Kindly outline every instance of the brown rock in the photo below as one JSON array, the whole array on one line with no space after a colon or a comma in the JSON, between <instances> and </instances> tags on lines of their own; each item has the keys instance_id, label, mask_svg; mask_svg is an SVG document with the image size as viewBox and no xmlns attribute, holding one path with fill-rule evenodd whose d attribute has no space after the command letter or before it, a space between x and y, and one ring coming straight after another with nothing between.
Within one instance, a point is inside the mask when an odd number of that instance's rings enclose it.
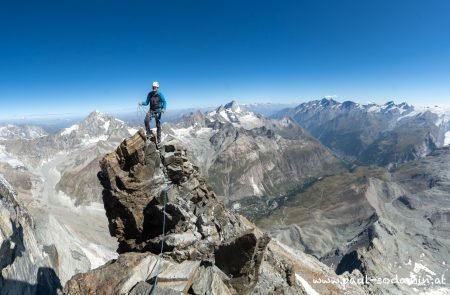
<instances>
[{"instance_id":1,"label":"brown rock","mask_svg":"<svg viewBox=\"0 0 450 295\"><path fill-rule=\"evenodd\" d=\"M247 232L236 238L220 245L218 247L215 253L216 265L226 274L232 278L231 283L236 290L243 294L252 289L258 280L259 270L268 243L271 239L266 235L262 235L261 231L255 230Z\"/></svg>"}]
</instances>

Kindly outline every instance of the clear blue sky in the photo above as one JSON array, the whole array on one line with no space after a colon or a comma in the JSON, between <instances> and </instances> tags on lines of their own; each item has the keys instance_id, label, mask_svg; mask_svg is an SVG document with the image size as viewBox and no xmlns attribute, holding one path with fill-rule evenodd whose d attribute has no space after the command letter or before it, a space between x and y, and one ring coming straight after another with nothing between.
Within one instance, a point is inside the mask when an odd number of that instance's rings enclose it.
<instances>
[{"instance_id":1,"label":"clear blue sky","mask_svg":"<svg viewBox=\"0 0 450 295\"><path fill-rule=\"evenodd\" d=\"M0 2L0 118L25 114L66 113L86 113L94 109L110 112L121 110L135 110L138 99L144 99L153 80L158 80L171 108L219 105L233 99L243 102L301 102L335 94L338 100L352 99L361 102L373 101L382 102L393 99L399 102L405 100L414 104L447 103L450 97L450 1L446 0L371 0L338 1L334 0L278 1L165 0L161 1L85 1L5 0Z\"/></svg>"}]
</instances>

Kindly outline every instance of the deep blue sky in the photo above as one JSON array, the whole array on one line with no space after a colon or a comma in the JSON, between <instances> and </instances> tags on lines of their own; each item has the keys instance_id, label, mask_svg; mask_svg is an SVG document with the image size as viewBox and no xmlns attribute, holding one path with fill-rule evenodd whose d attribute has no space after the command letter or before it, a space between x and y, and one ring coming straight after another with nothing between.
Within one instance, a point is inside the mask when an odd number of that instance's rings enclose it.
<instances>
[{"instance_id":1,"label":"deep blue sky","mask_svg":"<svg viewBox=\"0 0 450 295\"><path fill-rule=\"evenodd\" d=\"M338 100L352 99L361 102L407 101L415 104L450 103L450 0L414 0L328 1L324 0L294 1L229 1L213 0L205 1L183 0L145 1L90 1L0 0L0 118L27 114L86 113L94 109L110 112L121 110L135 110L138 100L144 99L153 80L158 80L171 108L219 105L233 99L243 102L301 102L335 94Z\"/></svg>"}]
</instances>

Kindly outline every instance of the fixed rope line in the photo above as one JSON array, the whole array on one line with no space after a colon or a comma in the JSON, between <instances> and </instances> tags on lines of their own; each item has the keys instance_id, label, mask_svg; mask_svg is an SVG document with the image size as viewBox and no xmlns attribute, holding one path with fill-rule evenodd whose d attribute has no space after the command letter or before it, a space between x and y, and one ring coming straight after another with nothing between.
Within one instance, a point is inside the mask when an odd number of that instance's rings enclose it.
<instances>
[{"instance_id":1,"label":"fixed rope line","mask_svg":"<svg viewBox=\"0 0 450 295\"><path fill-rule=\"evenodd\" d=\"M154 283L150 292L150 295L152 295L155 289L156 289L158 277L160 270L160 261L162 260L164 243L165 238L165 234L166 214L166 210L167 196L167 192L170 186L167 186L164 190L164 197L163 216L163 220L162 235L160 252L157 263L156 268L156 274Z\"/></svg>"}]
</instances>

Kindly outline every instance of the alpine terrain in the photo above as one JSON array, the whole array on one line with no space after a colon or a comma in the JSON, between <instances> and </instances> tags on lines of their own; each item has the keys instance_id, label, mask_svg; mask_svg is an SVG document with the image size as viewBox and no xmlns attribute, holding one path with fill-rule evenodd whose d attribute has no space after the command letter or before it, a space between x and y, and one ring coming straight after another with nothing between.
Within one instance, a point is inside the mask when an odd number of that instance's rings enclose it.
<instances>
[{"instance_id":1,"label":"alpine terrain","mask_svg":"<svg viewBox=\"0 0 450 295\"><path fill-rule=\"evenodd\" d=\"M335 100L323 98L325 99L303 103L294 108L285 109L274 115L275 118L290 117L337 154L346 160L365 165L374 164L389 167L396 164L421 158L437 148L450 144L450 110L442 107L415 107L406 103L396 104L391 101L383 105L371 104L361 104L350 101L340 103Z\"/></svg>"},{"instance_id":2,"label":"alpine terrain","mask_svg":"<svg viewBox=\"0 0 450 295\"><path fill-rule=\"evenodd\" d=\"M100 164L99 179L103 187L103 197L111 235L119 240L119 257L94 270L76 275L66 283L64 290L68 294L170 294L319 294L360 294L364 291L358 286L323 284L313 285L313 280L320 278L338 279L332 270L310 256L290 248L271 238L242 216L227 209L217 200L214 192L209 189L206 181L197 167L188 160L185 147L176 140L166 141L159 151L154 142L147 140L142 129L138 133L122 142L115 151L104 156Z\"/></svg>"},{"instance_id":3,"label":"alpine terrain","mask_svg":"<svg viewBox=\"0 0 450 295\"><path fill-rule=\"evenodd\" d=\"M297 190L310 182L326 175L332 175L345 169L344 163L333 155L330 151L289 118L274 120L249 111L244 107L233 101L210 112L196 112L185 116L177 122L165 124L164 129L168 139L176 138L187 147L189 159L197 165L221 200L227 203L231 202L235 208L239 208L249 216L266 210L268 201L275 207L278 199L289 192Z\"/></svg>"}]
</instances>

